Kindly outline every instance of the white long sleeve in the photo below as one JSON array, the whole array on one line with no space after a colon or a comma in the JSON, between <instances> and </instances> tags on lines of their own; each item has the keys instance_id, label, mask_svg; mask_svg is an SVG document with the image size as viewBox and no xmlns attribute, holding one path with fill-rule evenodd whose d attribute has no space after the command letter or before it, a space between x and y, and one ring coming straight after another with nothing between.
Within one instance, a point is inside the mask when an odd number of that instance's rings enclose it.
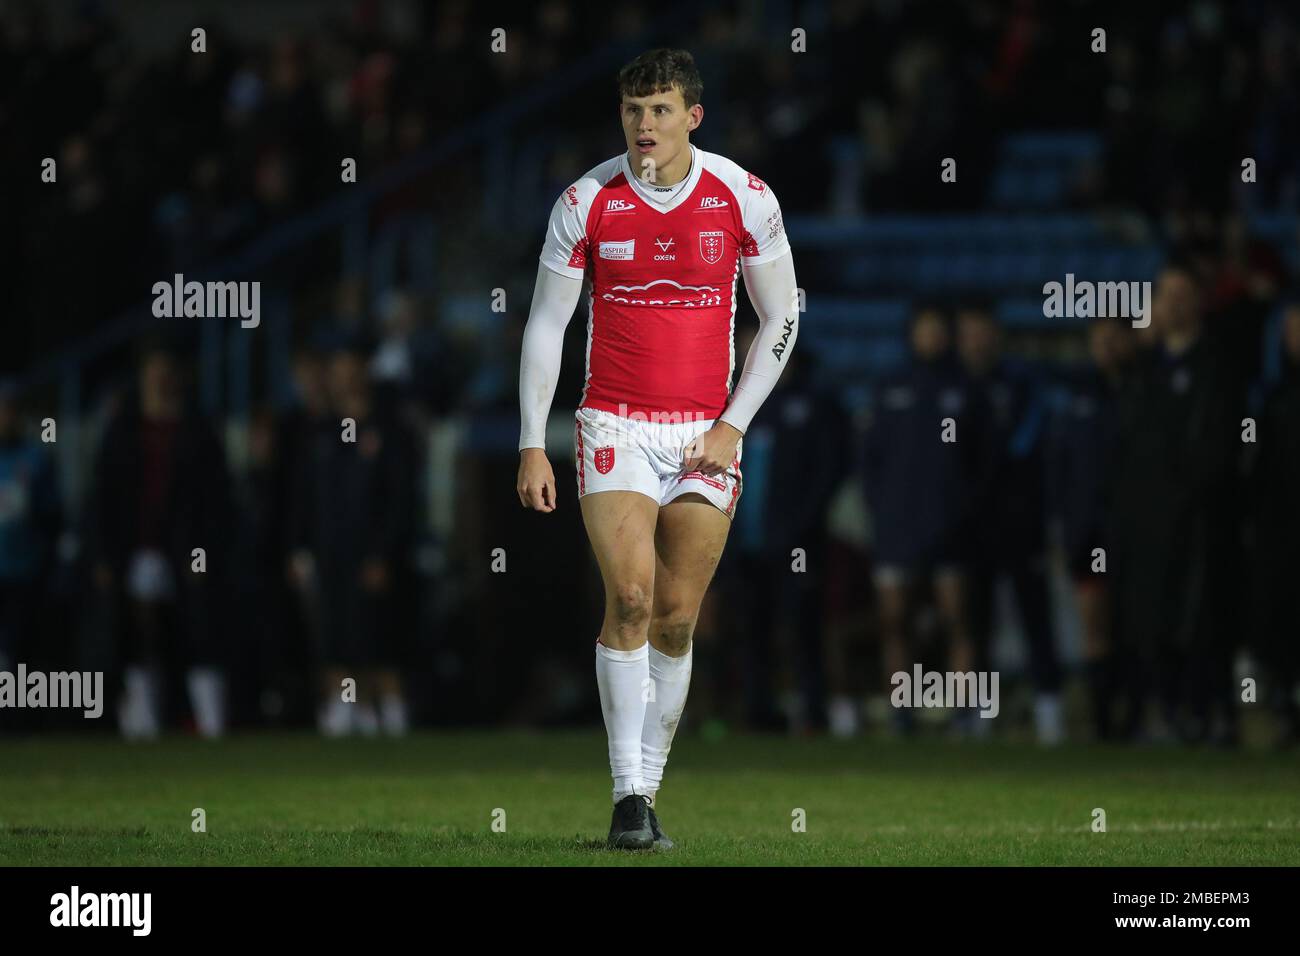
<instances>
[{"instance_id":1,"label":"white long sleeve","mask_svg":"<svg viewBox=\"0 0 1300 956\"><path fill-rule=\"evenodd\" d=\"M529 317L523 334L520 369L520 393L521 427L519 450L531 447L544 448L547 422L560 371L564 334L581 295L583 280L560 274L544 265L539 266Z\"/></svg>"},{"instance_id":2,"label":"white long sleeve","mask_svg":"<svg viewBox=\"0 0 1300 956\"><path fill-rule=\"evenodd\" d=\"M796 280L791 252L787 252L778 258L762 264L743 268L746 292L759 320L760 326L746 359L742 374L735 386L728 406L719 418L744 433L760 407L774 388L797 337L799 316Z\"/></svg>"}]
</instances>

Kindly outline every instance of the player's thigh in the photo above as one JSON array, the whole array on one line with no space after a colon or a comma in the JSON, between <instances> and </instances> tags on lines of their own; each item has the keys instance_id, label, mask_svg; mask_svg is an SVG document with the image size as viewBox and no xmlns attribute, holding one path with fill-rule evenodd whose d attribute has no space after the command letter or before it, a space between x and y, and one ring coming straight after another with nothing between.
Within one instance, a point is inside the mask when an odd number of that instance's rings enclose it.
<instances>
[{"instance_id":1,"label":"player's thigh","mask_svg":"<svg viewBox=\"0 0 1300 956\"><path fill-rule=\"evenodd\" d=\"M660 508L655 537L656 566L654 584L655 615L682 614L692 617L697 613L724 550L731 524L728 516L698 493L686 493Z\"/></svg>"},{"instance_id":2,"label":"player's thigh","mask_svg":"<svg viewBox=\"0 0 1300 956\"><path fill-rule=\"evenodd\" d=\"M654 499L640 492L613 490L586 494L580 500L580 506L588 537L601 572L607 595L612 598L639 589L648 597L652 592L655 573L655 538L659 507Z\"/></svg>"}]
</instances>

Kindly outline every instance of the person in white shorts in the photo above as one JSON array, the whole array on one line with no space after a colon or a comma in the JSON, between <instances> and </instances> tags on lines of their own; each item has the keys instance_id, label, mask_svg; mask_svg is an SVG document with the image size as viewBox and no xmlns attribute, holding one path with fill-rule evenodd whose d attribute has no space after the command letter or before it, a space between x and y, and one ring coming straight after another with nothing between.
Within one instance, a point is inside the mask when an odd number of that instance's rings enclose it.
<instances>
[{"instance_id":1,"label":"person in white shorts","mask_svg":"<svg viewBox=\"0 0 1300 956\"><path fill-rule=\"evenodd\" d=\"M651 50L621 70L619 112L626 151L589 170L554 200L519 362L521 429L517 492L521 506L549 515L558 509L556 480L545 451L546 425L559 371L565 329L588 281L586 373L573 436L580 512L605 586L605 615L595 647L596 676L608 738L613 805L608 843L624 849L671 848L655 810L670 747L685 705L691 670L693 633L699 610L722 553L741 491L741 437L775 384L796 341L800 297L779 203L768 184L729 159L694 147L688 139L703 119L702 83L691 55L681 50ZM736 281L741 277L760 324L739 380L735 381Z\"/></svg>"},{"instance_id":2,"label":"person in white shorts","mask_svg":"<svg viewBox=\"0 0 1300 956\"><path fill-rule=\"evenodd\" d=\"M649 421L624 417L600 409L579 408L575 416L575 463L579 498L591 493L606 491L632 491L645 494L662 506L689 492L698 493L729 517L733 515L743 487L740 467L743 439L737 441L735 457L724 473L711 475L698 470L687 470L683 463L694 456L694 440L714 426L714 420L678 422Z\"/></svg>"}]
</instances>

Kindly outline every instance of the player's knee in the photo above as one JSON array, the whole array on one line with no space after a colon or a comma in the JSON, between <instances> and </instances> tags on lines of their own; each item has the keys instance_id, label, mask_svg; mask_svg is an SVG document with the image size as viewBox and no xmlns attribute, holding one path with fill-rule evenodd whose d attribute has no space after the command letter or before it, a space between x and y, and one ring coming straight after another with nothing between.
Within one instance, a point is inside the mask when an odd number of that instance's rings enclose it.
<instances>
[{"instance_id":1,"label":"player's knee","mask_svg":"<svg viewBox=\"0 0 1300 956\"><path fill-rule=\"evenodd\" d=\"M683 656L689 648L692 639L695 621L693 617L675 614L662 617L656 620L655 629L660 644L670 656Z\"/></svg>"},{"instance_id":2,"label":"player's knee","mask_svg":"<svg viewBox=\"0 0 1300 956\"><path fill-rule=\"evenodd\" d=\"M636 582L626 582L616 587L610 597L614 617L621 624L640 624L648 620L652 609L652 595L649 589Z\"/></svg>"}]
</instances>

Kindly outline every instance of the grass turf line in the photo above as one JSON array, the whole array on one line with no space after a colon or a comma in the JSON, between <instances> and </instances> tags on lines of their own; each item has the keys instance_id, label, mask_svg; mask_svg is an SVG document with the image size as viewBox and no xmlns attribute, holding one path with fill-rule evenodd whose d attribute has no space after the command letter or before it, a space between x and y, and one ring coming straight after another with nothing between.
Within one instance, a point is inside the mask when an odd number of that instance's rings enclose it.
<instances>
[{"instance_id":1,"label":"grass turf line","mask_svg":"<svg viewBox=\"0 0 1300 956\"><path fill-rule=\"evenodd\" d=\"M604 734L597 731L541 734L485 732L419 734L405 740L323 740L310 735L246 735L215 743L172 736L152 745L128 745L110 737L0 739L0 865L1212 865L1300 865L1300 767L1291 755L1181 748L1128 749L1075 745L1048 751L1017 743L804 739L734 736L713 743L688 734L676 741L659 804L661 820L679 847L667 855L610 851L603 846L610 810ZM1090 831L1094 807L1106 809L1108 833ZM191 811L206 810L208 833L191 832ZM792 833L792 811L806 812L807 832ZM493 810L506 812L506 833L492 833Z\"/></svg>"}]
</instances>

